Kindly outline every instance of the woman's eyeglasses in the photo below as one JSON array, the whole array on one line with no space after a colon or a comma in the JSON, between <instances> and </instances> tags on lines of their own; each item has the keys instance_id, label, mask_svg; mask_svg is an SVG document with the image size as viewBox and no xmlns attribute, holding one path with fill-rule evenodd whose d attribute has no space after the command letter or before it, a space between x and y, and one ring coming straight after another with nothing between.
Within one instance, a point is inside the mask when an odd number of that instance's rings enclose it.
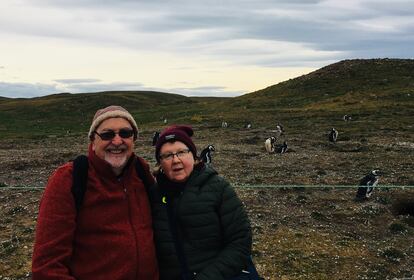
<instances>
[{"instance_id":1,"label":"woman's eyeglasses","mask_svg":"<svg viewBox=\"0 0 414 280\"><path fill-rule=\"evenodd\" d=\"M184 149L186 150L182 150L175 153L172 153L160 154L159 159L165 161L169 161L173 160L174 156L176 156L180 159L185 157L186 156L190 153L190 150L188 149Z\"/></svg>"},{"instance_id":2,"label":"woman's eyeglasses","mask_svg":"<svg viewBox=\"0 0 414 280\"><path fill-rule=\"evenodd\" d=\"M112 140L117 134L122 138L124 139L132 137L134 135L134 131L130 129L121 129L117 132L110 130L99 133L96 131L93 132L98 135L102 140L107 141Z\"/></svg>"}]
</instances>

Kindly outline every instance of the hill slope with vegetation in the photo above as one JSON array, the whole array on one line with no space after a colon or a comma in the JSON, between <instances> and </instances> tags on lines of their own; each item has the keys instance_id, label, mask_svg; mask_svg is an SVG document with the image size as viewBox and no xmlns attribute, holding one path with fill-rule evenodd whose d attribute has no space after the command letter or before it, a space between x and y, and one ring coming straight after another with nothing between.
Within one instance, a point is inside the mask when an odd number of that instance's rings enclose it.
<instances>
[{"instance_id":1,"label":"hill slope with vegetation","mask_svg":"<svg viewBox=\"0 0 414 280\"><path fill-rule=\"evenodd\" d=\"M86 130L96 109L112 104L117 104L125 107L132 112L142 127L159 126L161 118L166 117L171 122L182 122L218 126L223 119L239 126L246 122L259 123L272 126L274 121L288 122L292 119L305 120L314 117L316 123L322 118L341 118L343 114L349 114L355 117L363 117L370 121L380 120L380 122L390 121L394 125L397 118L400 126L409 125L412 121L405 117L413 112L414 104L414 60L392 59L371 59L369 60L345 60L322 68L309 74L277 84L256 92L233 98L198 98L158 92L107 92L74 94L64 93L28 99L16 99L4 98L0 99L0 128L3 137L43 135L48 134L62 134L68 131L79 132ZM297 122L292 124L302 130L307 128Z\"/></svg>"},{"instance_id":2,"label":"hill slope with vegetation","mask_svg":"<svg viewBox=\"0 0 414 280\"><path fill-rule=\"evenodd\" d=\"M406 101L413 100L408 97L413 93L414 79L414 60L394 59L372 59L368 60L345 60L322 68L309 74L277 84L250 94L245 95L239 99L254 101L253 105L257 107L269 107L274 106L280 109L295 109L299 110L320 109L367 109L367 102L370 107L380 105L399 105L403 106Z\"/></svg>"}]
</instances>

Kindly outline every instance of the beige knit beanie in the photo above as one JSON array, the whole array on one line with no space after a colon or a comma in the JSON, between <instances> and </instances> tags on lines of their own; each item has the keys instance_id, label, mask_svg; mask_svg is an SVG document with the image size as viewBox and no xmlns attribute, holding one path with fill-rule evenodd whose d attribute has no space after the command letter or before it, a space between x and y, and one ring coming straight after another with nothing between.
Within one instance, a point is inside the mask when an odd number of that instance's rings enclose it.
<instances>
[{"instance_id":1,"label":"beige knit beanie","mask_svg":"<svg viewBox=\"0 0 414 280\"><path fill-rule=\"evenodd\" d=\"M104 120L111 118L115 118L118 117L126 119L131 125L134 131L134 140L136 140L138 135L138 128L136 123L134 119L130 113L125 109L120 106L113 105L106 107L107 108L99 109L95 114L92 123L89 130L88 136L91 141L94 139L94 132Z\"/></svg>"}]
</instances>

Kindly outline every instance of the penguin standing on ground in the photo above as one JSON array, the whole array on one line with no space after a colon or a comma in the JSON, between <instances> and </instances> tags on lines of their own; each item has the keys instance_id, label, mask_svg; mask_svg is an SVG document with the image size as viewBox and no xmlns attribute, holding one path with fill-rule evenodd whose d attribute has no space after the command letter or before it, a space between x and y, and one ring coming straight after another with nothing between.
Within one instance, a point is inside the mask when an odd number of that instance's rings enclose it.
<instances>
[{"instance_id":1,"label":"penguin standing on ground","mask_svg":"<svg viewBox=\"0 0 414 280\"><path fill-rule=\"evenodd\" d=\"M209 145L201 151L200 155L200 159L205 163L206 163L210 164L212 161L212 154L215 150L215 147L213 145Z\"/></svg>"},{"instance_id":2,"label":"penguin standing on ground","mask_svg":"<svg viewBox=\"0 0 414 280\"><path fill-rule=\"evenodd\" d=\"M160 134L160 132L156 131L153 133L152 144L152 146L155 146L157 141L158 141Z\"/></svg>"},{"instance_id":3,"label":"penguin standing on ground","mask_svg":"<svg viewBox=\"0 0 414 280\"><path fill-rule=\"evenodd\" d=\"M287 142L285 141L284 140L283 144L278 147L277 152L278 153L282 154L286 152L288 148Z\"/></svg>"},{"instance_id":4,"label":"penguin standing on ground","mask_svg":"<svg viewBox=\"0 0 414 280\"><path fill-rule=\"evenodd\" d=\"M329 134L329 141L332 142L336 142L337 140L338 135L338 131L334 128L332 128Z\"/></svg>"},{"instance_id":5,"label":"penguin standing on ground","mask_svg":"<svg viewBox=\"0 0 414 280\"><path fill-rule=\"evenodd\" d=\"M276 138L272 136L267 139L266 138L265 144L265 148L268 153L273 153L275 150L275 146Z\"/></svg>"},{"instance_id":6,"label":"penguin standing on ground","mask_svg":"<svg viewBox=\"0 0 414 280\"><path fill-rule=\"evenodd\" d=\"M361 179L359 184L360 186L357 191L355 199L358 201L367 200L371 195L374 187L378 184L379 178L382 174L379 170L372 170L371 172Z\"/></svg>"},{"instance_id":7,"label":"penguin standing on ground","mask_svg":"<svg viewBox=\"0 0 414 280\"><path fill-rule=\"evenodd\" d=\"M278 138L282 135L284 134L284 129L282 125L278 124L279 125L276 125L275 137Z\"/></svg>"},{"instance_id":8,"label":"penguin standing on ground","mask_svg":"<svg viewBox=\"0 0 414 280\"><path fill-rule=\"evenodd\" d=\"M344 115L343 118L344 121L351 121L352 119L353 118L349 115Z\"/></svg>"}]
</instances>

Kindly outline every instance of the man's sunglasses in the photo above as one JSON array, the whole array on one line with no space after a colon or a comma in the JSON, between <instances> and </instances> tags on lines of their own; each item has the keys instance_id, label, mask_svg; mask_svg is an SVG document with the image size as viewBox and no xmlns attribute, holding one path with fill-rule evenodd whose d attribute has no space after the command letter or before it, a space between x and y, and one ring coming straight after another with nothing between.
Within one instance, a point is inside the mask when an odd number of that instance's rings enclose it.
<instances>
[{"instance_id":1,"label":"man's sunglasses","mask_svg":"<svg viewBox=\"0 0 414 280\"><path fill-rule=\"evenodd\" d=\"M134 134L134 130L128 129L121 129L117 132L110 130L99 133L96 131L93 132L98 135L101 139L105 141L112 140L117 134L122 138L124 139L132 137Z\"/></svg>"}]
</instances>

